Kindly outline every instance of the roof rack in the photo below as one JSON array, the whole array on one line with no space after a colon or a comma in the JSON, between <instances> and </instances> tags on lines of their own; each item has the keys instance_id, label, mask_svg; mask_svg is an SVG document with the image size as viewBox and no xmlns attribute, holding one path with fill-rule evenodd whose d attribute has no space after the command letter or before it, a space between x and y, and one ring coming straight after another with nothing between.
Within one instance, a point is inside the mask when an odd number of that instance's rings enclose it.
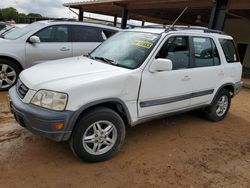
<instances>
[{"instance_id":1,"label":"roof rack","mask_svg":"<svg viewBox=\"0 0 250 188\"><path fill-rule=\"evenodd\" d=\"M57 18L49 20L53 22L62 21L69 21L80 22L78 20L71 18Z\"/></svg>"},{"instance_id":2,"label":"roof rack","mask_svg":"<svg viewBox=\"0 0 250 188\"><path fill-rule=\"evenodd\" d=\"M169 26L164 25L147 25L145 26L140 26L138 27L145 28L158 28L167 29L165 28Z\"/></svg>"},{"instance_id":3,"label":"roof rack","mask_svg":"<svg viewBox=\"0 0 250 188\"><path fill-rule=\"evenodd\" d=\"M203 31L205 33L215 33L219 34L226 35L226 33L222 31L210 29L205 27L195 26L173 26L175 27L170 27L166 28L165 32L173 31L186 30L192 30Z\"/></svg>"}]
</instances>

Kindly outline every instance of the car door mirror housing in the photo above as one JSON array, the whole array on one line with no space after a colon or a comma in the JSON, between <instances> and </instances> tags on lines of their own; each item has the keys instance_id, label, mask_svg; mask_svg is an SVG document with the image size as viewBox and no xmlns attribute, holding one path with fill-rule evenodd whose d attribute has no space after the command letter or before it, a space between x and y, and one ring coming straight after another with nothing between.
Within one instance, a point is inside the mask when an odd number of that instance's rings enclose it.
<instances>
[{"instance_id":1,"label":"car door mirror housing","mask_svg":"<svg viewBox=\"0 0 250 188\"><path fill-rule=\"evenodd\" d=\"M166 59L158 58L160 59L155 59L152 64L150 68L150 72L154 72L152 73L156 72L171 71L173 68L173 64L171 60L170 59Z\"/></svg>"},{"instance_id":2,"label":"car door mirror housing","mask_svg":"<svg viewBox=\"0 0 250 188\"><path fill-rule=\"evenodd\" d=\"M29 42L34 43L40 43L40 38L34 35L33 37L32 35L29 39Z\"/></svg>"}]
</instances>

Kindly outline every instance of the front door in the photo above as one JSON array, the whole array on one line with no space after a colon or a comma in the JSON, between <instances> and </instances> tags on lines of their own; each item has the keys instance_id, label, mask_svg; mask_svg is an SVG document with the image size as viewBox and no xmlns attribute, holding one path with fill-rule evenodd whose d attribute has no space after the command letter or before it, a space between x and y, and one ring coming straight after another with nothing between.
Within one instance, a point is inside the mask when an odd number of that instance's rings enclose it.
<instances>
[{"instance_id":1,"label":"front door","mask_svg":"<svg viewBox=\"0 0 250 188\"><path fill-rule=\"evenodd\" d=\"M27 42L26 45L26 61L28 66L30 66L50 60L54 60L59 59L70 57L72 56L72 45L70 41L69 27L64 25L58 25L54 26L50 26L46 28L43 29L35 34L34 35L40 38L40 43L31 43Z\"/></svg>"},{"instance_id":2,"label":"front door","mask_svg":"<svg viewBox=\"0 0 250 188\"><path fill-rule=\"evenodd\" d=\"M192 77L189 72L190 60L189 37L185 36L173 36L168 38L155 58L164 58L172 60L173 64L173 71L168 71L152 73L145 69L142 76L141 90L140 90L138 103L139 113L139 117L143 118L154 115L158 115L183 109L187 108L190 104L190 95L192 92Z\"/></svg>"}]
</instances>

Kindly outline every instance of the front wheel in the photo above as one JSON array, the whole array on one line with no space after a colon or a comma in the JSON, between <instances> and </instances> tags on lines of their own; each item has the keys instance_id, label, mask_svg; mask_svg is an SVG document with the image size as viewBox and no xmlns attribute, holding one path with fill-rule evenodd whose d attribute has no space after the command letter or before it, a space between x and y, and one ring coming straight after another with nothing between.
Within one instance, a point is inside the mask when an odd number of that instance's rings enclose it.
<instances>
[{"instance_id":1,"label":"front wheel","mask_svg":"<svg viewBox=\"0 0 250 188\"><path fill-rule=\"evenodd\" d=\"M0 59L0 91L6 91L12 87L16 82L19 74L21 70L20 69L15 63L9 60L5 59Z\"/></svg>"},{"instance_id":2,"label":"front wheel","mask_svg":"<svg viewBox=\"0 0 250 188\"><path fill-rule=\"evenodd\" d=\"M209 120L214 121L219 121L225 118L230 108L231 104L231 96L229 91L227 90L222 90L218 95L212 105L204 110L206 116Z\"/></svg>"},{"instance_id":3,"label":"front wheel","mask_svg":"<svg viewBox=\"0 0 250 188\"><path fill-rule=\"evenodd\" d=\"M104 161L110 158L119 151L124 141L125 135L125 126L123 121L119 115L111 109L107 108L97 108L90 111L81 117L77 124L72 136L70 140L70 145L73 152L83 161L96 162Z\"/></svg>"}]
</instances>

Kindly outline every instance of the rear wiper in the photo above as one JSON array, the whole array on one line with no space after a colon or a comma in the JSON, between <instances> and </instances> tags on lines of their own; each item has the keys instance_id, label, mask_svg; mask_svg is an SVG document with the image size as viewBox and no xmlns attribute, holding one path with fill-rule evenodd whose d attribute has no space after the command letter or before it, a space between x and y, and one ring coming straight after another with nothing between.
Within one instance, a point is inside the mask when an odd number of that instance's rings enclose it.
<instances>
[{"instance_id":1,"label":"rear wiper","mask_svg":"<svg viewBox=\"0 0 250 188\"><path fill-rule=\"evenodd\" d=\"M118 66L118 63L117 63L113 60L107 58L101 57L91 57L94 59L100 60L113 65Z\"/></svg>"}]
</instances>

